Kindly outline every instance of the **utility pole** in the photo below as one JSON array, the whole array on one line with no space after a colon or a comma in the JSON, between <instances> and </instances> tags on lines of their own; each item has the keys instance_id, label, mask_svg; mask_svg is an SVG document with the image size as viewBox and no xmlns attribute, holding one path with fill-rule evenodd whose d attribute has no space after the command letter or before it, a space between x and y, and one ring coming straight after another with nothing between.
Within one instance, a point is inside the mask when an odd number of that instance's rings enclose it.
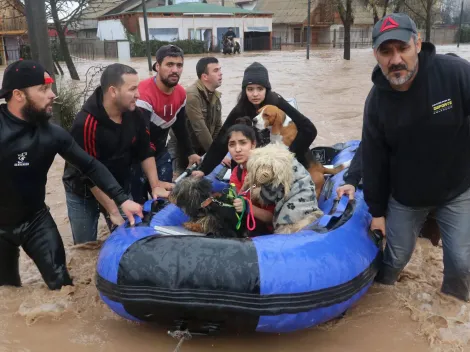
<instances>
[{"instance_id":1,"label":"utility pole","mask_svg":"<svg viewBox=\"0 0 470 352\"><path fill-rule=\"evenodd\" d=\"M461 7L460 17L459 22L459 31L457 47L459 47L461 39L462 31L462 20L463 16L464 0L462 0Z\"/></svg>"},{"instance_id":2,"label":"utility pole","mask_svg":"<svg viewBox=\"0 0 470 352\"><path fill-rule=\"evenodd\" d=\"M311 39L311 18L310 20L311 12L311 0L308 0L308 12L307 21L308 25L307 30L307 57L306 55L307 60L309 59L309 55Z\"/></svg>"},{"instance_id":3,"label":"utility pole","mask_svg":"<svg viewBox=\"0 0 470 352\"><path fill-rule=\"evenodd\" d=\"M146 7L146 0L142 0L143 13L144 19L145 34L146 42L146 50L148 61L149 75L152 75L152 61L151 57L149 37L148 22Z\"/></svg>"},{"instance_id":4,"label":"utility pole","mask_svg":"<svg viewBox=\"0 0 470 352\"><path fill-rule=\"evenodd\" d=\"M31 47L33 60L40 62L46 69L53 78L54 76L54 67L48 34L46 14L45 0L25 0L25 9L27 17L28 31L28 36ZM58 104L53 104L53 116L52 121L57 124L60 124L60 110ZM57 96L57 87L55 81L52 86L53 91Z\"/></svg>"}]
</instances>

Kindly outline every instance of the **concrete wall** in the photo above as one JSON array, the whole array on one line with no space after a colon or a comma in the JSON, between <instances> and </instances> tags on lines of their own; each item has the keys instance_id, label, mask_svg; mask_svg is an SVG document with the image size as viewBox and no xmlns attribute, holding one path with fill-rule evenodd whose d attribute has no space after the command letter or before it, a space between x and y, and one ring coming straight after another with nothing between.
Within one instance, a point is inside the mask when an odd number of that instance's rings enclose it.
<instances>
[{"instance_id":1,"label":"concrete wall","mask_svg":"<svg viewBox=\"0 0 470 352\"><path fill-rule=\"evenodd\" d=\"M242 33L251 29L248 27L267 27L268 31L272 31L272 18L264 18L248 17L244 18L224 17L199 17L183 16L185 17L164 18L166 17L152 18L148 18L148 24L149 30L152 28L171 28L178 29L178 39L182 40L189 39L189 30L194 28L199 29L212 29L213 37L217 32L217 28L224 28L229 27L238 28L239 32ZM145 29L142 17L139 17L139 22L141 38L145 38ZM212 44L217 45L217 43Z\"/></svg>"}]
</instances>

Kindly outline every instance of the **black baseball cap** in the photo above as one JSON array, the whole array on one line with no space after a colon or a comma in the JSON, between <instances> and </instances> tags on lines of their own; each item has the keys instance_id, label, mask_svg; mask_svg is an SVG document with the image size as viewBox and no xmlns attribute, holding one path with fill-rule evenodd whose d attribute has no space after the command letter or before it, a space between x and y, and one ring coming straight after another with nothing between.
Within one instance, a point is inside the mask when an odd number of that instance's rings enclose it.
<instances>
[{"instance_id":1,"label":"black baseball cap","mask_svg":"<svg viewBox=\"0 0 470 352\"><path fill-rule=\"evenodd\" d=\"M158 62L163 60L164 58L169 56L172 57L184 57L184 53L182 49L181 48L177 46L172 44L168 44L159 48L156 52L155 56L157 61L153 65L152 67L153 71L157 72L156 67L157 62Z\"/></svg>"},{"instance_id":2,"label":"black baseball cap","mask_svg":"<svg viewBox=\"0 0 470 352\"><path fill-rule=\"evenodd\" d=\"M7 67L4 73L1 90L0 91L0 99L4 98L9 93L16 89L22 89L38 85L49 84L55 81L51 78L45 78L43 74L47 72L51 77L49 72L39 63L31 60L23 60L21 59L14 62Z\"/></svg>"},{"instance_id":3,"label":"black baseball cap","mask_svg":"<svg viewBox=\"0 0 470 352\"><path fill-rule=\"evenodd\" d=\"M403 13L394 13L386 16L375 24L372 32L373 46L374 50L384 42L390 40L397 40L405 42L409 42L411 38L412 34L416 34L418 33L416 25L414 21L407 15Z\"/></svg>"}]
</instances>

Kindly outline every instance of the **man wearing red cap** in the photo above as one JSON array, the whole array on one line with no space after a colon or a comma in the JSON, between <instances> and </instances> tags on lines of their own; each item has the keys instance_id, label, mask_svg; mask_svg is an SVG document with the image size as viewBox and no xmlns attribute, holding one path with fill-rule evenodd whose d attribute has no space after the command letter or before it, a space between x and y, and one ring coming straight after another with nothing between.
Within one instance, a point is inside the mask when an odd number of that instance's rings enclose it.
<instances>
[{"instance_id":1,"label":"man wearing red cap","mask_svg":"<svg viewBox=\"0 0 470 352\"><path fill-rule=\"evenodd\" d=\"M470 114L470 65L468 61L449 55L437 55L434 44L421 42L414 22L405 14L395 13L385 17L374 26L373 33L373 49L378 64L372 74L373 85L365 104L362 141L363 182L365 199L372 217L371 229L379 229L385 234L387 239L382 268L376 280L384 284L393 285L411 257L419 232L429 213L434 211L442 237L444 256L444 276L441 291L466 301L470 300Z\"/></svg>"},{"instance_id":2,"label":"man wearing red cap","mask_svg":"<svg viewBox=\"0 0 470 352\"><path fill-rule=\"evenodd\" d=\"M45 190L48 172L56 155L60 154L65 160L76 167L120 206L132 224L134 223L133 214L143 217L141 206L129 199L107 168L80 148L68 132L49 121L55 96L51 87L53 79L40 63L27 60L20 60L9 65L4 74L0 96L6 100L7 104L0 104L0 285L21 286L18 263L19 255L19 245L33 259L49 289L59 289L63 286L72 284L66 265L64 247L56 225L45 203Z\"/></svg>"}]
</instances>

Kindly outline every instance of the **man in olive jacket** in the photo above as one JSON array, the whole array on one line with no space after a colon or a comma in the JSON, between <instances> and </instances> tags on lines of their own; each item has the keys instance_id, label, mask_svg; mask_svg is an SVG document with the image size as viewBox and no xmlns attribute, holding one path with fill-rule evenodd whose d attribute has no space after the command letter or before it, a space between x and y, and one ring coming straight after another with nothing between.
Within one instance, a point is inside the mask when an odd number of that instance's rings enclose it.
<instances>
[{"instance_id":1,"label":"man in olive jacket","mask_svg":"<svg viewBox=\"0 0 470 352\"><path fill-rule=\"evenodd\" d=\"M186 89L187 97L185 112L187 117L186 123L194 151L201 156L205 154L220 131L222 126L220 93L216 89L221 86L222 80L222 74L220 65L216 57L205 57L200 59L196 66L197 75L199 79L192 85ZM189 141L178 141L170 130L170 140L168 144L168 148L173 162L173 175L174 179L180 175L187 168L187 159L182 154L181 143L189 143ZM224 160L224 163L230 164L230 160Z\"/></svg>"}]
</instances>

